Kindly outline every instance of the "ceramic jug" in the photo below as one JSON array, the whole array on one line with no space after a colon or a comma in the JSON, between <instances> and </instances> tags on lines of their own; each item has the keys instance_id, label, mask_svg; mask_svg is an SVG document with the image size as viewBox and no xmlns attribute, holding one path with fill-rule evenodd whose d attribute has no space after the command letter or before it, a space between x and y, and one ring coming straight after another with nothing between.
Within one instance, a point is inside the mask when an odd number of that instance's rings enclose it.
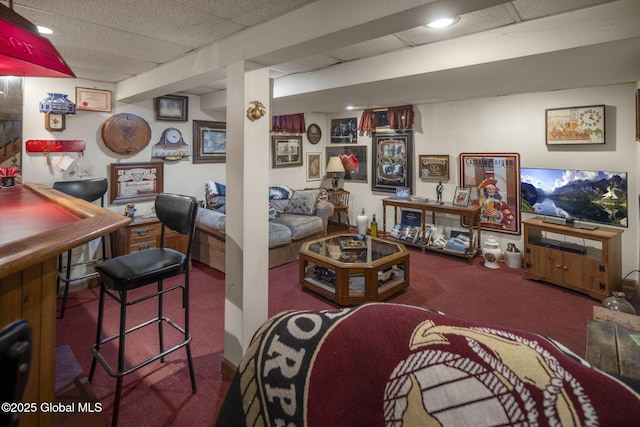
<instances>
[{"instance_id":1,"label":"ceramic jug","mask_svg":"<svg viewBox=\"0 0 640 427\"><path fill-rule=\"evenodd\" d=\"M488 237L490 238L485 241L485 244L483 248L484 266L491 269L499 269L499 261L502 255L502 251L500 250L498 242L492 237Z\"/></svg>"},{"instance_id":2,"label":"ceramic jug","mask_svg":"<svg viewBox=\"0 0 640 427\"><path fill-rule=\"evenodd\" d=\"M505 264L510 268L522 268L522 256L521 252L513 243L509 243L505 252Z\"/></svg>"}]
</instances>

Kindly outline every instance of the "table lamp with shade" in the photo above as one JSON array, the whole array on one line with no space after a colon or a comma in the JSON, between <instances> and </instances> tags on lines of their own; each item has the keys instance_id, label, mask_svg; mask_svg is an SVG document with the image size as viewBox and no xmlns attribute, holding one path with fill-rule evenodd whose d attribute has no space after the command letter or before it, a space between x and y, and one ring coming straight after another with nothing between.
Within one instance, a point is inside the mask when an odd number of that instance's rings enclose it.
<instances>
[{"instance_id":1,"label":"table lamp with shade","mask_svg":"<svg viewBox=\"0 0 640 427\"><path fill-rule=\"evenodd\" d=\"M345 171L341 158L337 156L332 156L329 161L326 170L327 174L331 176L331 181L333 190L337 190L339 185L339 173L344 173Z\"/></svg>"}]
</instances>

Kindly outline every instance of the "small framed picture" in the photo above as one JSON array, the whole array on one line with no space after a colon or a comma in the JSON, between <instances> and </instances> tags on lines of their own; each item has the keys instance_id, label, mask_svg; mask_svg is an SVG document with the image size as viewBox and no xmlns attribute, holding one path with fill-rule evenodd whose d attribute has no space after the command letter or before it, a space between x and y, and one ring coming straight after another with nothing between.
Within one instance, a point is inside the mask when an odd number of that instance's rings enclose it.
<instances>
[{"instance_id":1,"label":"small framed picture","mask_svg":"<svg viewBox=\"0 0 640 427\"><path fill-rule=\"evenodd\" d=\"M226 136L226 123L224 122L193 120L193 156L192 161L194 164L201 163L226 163L226 158L227 145Z\"/></svg>"},{"instance_id":2,"label":"small framed picture","mask_svg":"<svg viewBox=\"0 0 640 427\"><path fill-rule=\"evenodd\" d=\"M166 95L160 97L154 98L154 112L156 121L182 121L184 122L188 121L188 103L189 99L188 96L170 95Z\"/></svg>"},{"instance_id":3,"label":"small framed picture","mask_svg":"<svg viewBox=\"0 0 640 427\"><path fill-rule=\"evenodd\" d=\"M467 207L469 202L470 194L470 189L466 187L457 187L454 195L453 204L454 206L463 207Z\"/></svg>"},{"instance_id":4,"label":"small framed picture","mask_svg":"<svg viewBox=\"0 0 640 427\"><path fill-rule=\"evenodd\" d=\"M111 112L111 98L112 92L108 90L102 90L79 87L76 87L76 110L84 110L102 112Z\"/></svg>"},{"instance_id":5,"label":"small framed picture","mask_svg":"<svg viewBox=\"0 0 640 427\"><path fill-rule=\"evenodd\" d=\"M322 163L321 158L321 152L311 152L307 154L307 181L317 181L322 179L321 168Z\"/></svg>"},{"instance_id":6,"label":"small framed picture","mask_svg":"<svg viewBox=\"0 0 640 427\"><path fill-rule=\"evenodd\" d=\"M449 180L449 169L450 155L419 155L419 178L426 180Z\"/></svg>"},{"instance_id":7,"label":"small framed picture","mask_svg":"<svg viewBox=\"0 0 640 427\"><path fill-rule=\"evenodd\" d=\"M272 167L275 168L297 166L302 166L303 161L302 144L302 137L298 135L281 135L277 136L272 136Z\"/></svg>"},{"instance_id":8,"label":"small framed picture","mask_svg":"<svg viewBox=\"0 0 640 427\"><path fill-rule=\"evenodd\" d=\"M110 180L109 184L110 192L110 202L116 204L124 204L136 201L140 201L155 200L156 196L164 191L163 180L164 173L163 169L164 163L160 162L145 162L143 163L112 163L110 166Z\"/></svg>"},{"instance_id":9,"label":"small framed picture","mask_svg":"<svg viewBox=\"0 0 640 427\"><path fill-rule=\"evenodd\" d=\"M397 187L396 190L396 198L399 199L405 200L409 200L411 195L411 189L408 187Z\"/></svg>"}]
</instances>

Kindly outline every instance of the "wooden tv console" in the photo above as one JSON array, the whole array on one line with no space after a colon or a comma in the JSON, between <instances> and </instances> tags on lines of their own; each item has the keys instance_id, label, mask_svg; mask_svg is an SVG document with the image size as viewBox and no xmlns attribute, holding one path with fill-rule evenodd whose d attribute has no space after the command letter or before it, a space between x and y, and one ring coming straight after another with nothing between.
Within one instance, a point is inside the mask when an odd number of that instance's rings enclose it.
<instances>
[{"instance_id":1,"label":"wooden tv console","mask_svg":"<svg viewBox=\"0 0 640 427\"><path fill-rule=\"evenodd\" d=\"M621 283L621 238L622 230L600 227L594 231L547 223L537 219L523 220L524 240L524 278L544 281L587 294L596 299L603 300L611 295L612 291L620 289ZM567 237L578 238L578 244L565 244Z\"/></svg>"}]
</instances>

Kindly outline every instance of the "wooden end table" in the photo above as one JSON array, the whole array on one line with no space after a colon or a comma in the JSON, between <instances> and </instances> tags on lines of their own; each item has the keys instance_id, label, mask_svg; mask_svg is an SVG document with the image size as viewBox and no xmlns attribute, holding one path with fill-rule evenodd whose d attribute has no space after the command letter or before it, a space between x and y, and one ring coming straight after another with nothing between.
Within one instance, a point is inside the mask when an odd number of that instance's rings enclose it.
<instances>
[{"instance_id":1,"label":"wooden end table","mask_svg":"<svg viewBox=\"0 0 640 427\"><path fill-rule=\"evenodd\" d=\"M365 236L361 248L350 247L349 243L354 241L355 235L351 234L329 236L305 243L300 250L300 281L303 288L329 299L340 305L357 305L362 303L383 301L396 294L409 286L409 275L410 271L409 254L403 244L382 239Z\"/></svg>"}]
</instances>

